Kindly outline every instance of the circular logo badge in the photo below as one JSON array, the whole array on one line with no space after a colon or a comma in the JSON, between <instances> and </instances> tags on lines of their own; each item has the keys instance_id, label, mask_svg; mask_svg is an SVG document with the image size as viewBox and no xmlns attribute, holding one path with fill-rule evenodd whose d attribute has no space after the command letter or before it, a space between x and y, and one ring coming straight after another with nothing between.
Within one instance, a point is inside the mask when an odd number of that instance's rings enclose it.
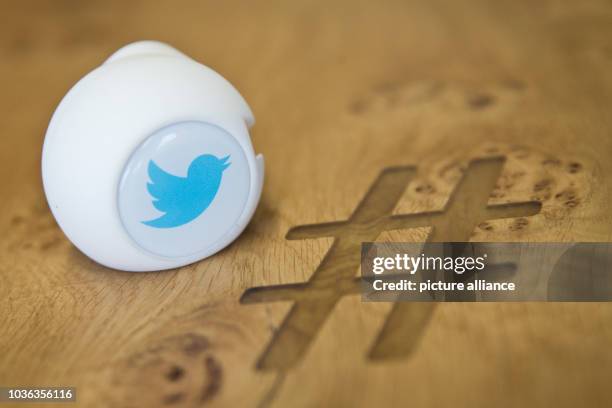
<instances>
[{"instance_id":1,"label":"circular logo badge","mask_svg":"<svg viewBox=\"0 0 612 408\"><path fill-rule=\"evenodd\" d=\"M127 232L138 245L151 253L166 257L179 257L193 255L206 250L224 236L233 226L242 213L248 197L250 186L250 174L247 161L242 149L234 137L222 129L209 123L192 121L173 124L156 131L137 148L128 161L120 181L118 195L118 205L121 221Z\"/></svg>"}]
</instances>

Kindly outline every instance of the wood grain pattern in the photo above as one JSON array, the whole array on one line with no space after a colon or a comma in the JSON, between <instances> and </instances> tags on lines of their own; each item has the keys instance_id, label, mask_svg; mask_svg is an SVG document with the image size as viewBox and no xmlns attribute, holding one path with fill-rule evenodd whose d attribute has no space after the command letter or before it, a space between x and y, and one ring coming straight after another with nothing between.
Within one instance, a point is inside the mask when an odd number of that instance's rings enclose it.
<instances>
[{"instance_id":1,"label":"wood grain pattern","mask_svg":"<svg viewBox=\"0 0 612 408\"><path fill-rule=\"evenodd\" d=\"M562 303L398 305L360 302L350 284L359 271L350 265L360 254L353 250L362 239L409 241L468 239L479 241L612 241L612 115L612 4L604 0L527 2L449 1L332 1L259 2L31 0L0 4L1 147L0 152L0 385L77 386L79 406L121 407L262 406L411 406L426 407L605 406L612 401L609 378L612 373L611 305ZM187 267L162 273L132 274L105 269L88 260L66 240L47 209L40 181L40 149L50 114L70 85L126 42L148 38L166 41L225 75L245 95L258 119L251 134L257 151L265 154L267 171L262 201L248 229L234 244L214 257ZM381 173L386 186L373 204L363 201ZM328 274L324 291L306 291L304 285ZM488 169L469 181L470 163L482 163ZM326 267L326 253L341 254L340 266ZM295 313L303 315L290 331L286 323ZM445 210L453 216L435 218Z\"/></svg>"}]
</instances>

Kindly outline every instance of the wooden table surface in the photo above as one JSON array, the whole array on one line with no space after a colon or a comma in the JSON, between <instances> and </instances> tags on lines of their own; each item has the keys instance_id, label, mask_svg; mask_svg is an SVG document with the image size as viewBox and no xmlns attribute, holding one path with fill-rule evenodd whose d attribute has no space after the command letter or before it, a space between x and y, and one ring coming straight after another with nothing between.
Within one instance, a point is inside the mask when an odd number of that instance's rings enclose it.
<instances>
[{"instance_id":1,"label":"wooden table surface","mask_svg":"<svg viewBox=\"0 0 612 408\"><path fill-rule=\"evenodd\" d=\"M363 303L347 283L358 274L359 243L366 240L612 241L612 4L608 1L289 1L47 1L3 2L0 6L0 135L0 386L76 386L79 407L224 406L230 407L389 406L440 407L605 406L612 402L612 305L605 303L479 303L415 304ZM164 40L216 70L234 83L250 104L258 121L251 133L256 150L266 156L266 182L258 210L244 234L228 248L209 259L175 271L137 274L109 270L92 262L72 246L52 219L40 183L40 154L45 130L54 108L71 85L123 44L142 39ZM437 219L388 216L439 210L446 214Z\"/></svg>"}]
</instances>

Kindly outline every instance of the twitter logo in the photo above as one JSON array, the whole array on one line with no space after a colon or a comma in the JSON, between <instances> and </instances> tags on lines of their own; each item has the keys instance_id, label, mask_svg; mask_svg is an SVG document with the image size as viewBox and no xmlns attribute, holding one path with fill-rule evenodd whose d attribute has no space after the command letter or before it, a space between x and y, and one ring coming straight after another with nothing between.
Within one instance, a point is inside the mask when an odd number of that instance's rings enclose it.
<instances>
[{"instance_id":1,"label":"twitter logo","mask_svg":"<svg viewBox=\"0 0 612 408\"><path fill-rule=\"evenodd\" d=\"M226 156L220 159L213 155L205 154L195 158L188 167L187 177L175 176L163 170L151 159L148 165L148 174L150 181L147 185L147 190L153 198L152 203L157 210L166 213L155 219L141 222L144 224L156 228L174 228L188 223L203 213L210 206L218 191L221 183L223 172L231 165L227 161L230 156Z\"/></svg>"}]
</instances>

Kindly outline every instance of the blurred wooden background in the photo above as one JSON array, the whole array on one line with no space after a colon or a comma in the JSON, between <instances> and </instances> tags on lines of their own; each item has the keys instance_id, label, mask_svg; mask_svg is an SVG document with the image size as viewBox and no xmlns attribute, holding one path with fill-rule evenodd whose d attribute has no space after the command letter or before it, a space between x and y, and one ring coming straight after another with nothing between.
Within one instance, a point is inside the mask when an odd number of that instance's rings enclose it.
<instances>
[{"instance_id":1,"label":"blurred wooden background","mask_svg":"<svg viewBox=\"0 0 612 408\"><path fill-rule=\"evenodd\" d=\"M395 214L440 210L446 205L472 158L504 157L502 169L486 170L470 191L481 195L492 182L489 205L531 201L542 203L536 214L483 222L459 234L455 227L481 210L469 199L453 212L453 222L441 223L434 238L442 240L467 234L469 239L484 241L610 241L612 237L612 4L608 1L291 1L26 1L0 3L0 177L0 386L77 386L78 406L277 406L406 406L425 407L604 406L612 401L609 379L612 374L612 305L556 303L410 305L400 319L384 323L393 305L362 303L359 296L345 295L335 303L316 299L302 307L301 327L282 326L292 302L250 303L241 295L251 287L305 282L311 277L334 241L330 238L286 240L287 232L298 225L347 220L383 169L396 165L418 167L398 197ZM132 274L104 269L85 258L62 236L46 205L40 181L40 153L46 125L56 105L71 85L123 44L142 39L164 40L221 73L238 88L250 104L258 120L251 134L257 151L266 155L266 182L260 206L248 230L231 246L211 259L177 270L147 274ZM427 227L381 233L380 240L424 241ZM388 338L382 354L372 351L373 343L392 326L403 335ZM355 244L367 232L348 229L340 242ZM270 354L270 339L282 337L280 351ZM315 319L327 307L330 317L317 327ZM316 272L333 274L341 269L324 264Z\"/></svg>"}]
</instances>

